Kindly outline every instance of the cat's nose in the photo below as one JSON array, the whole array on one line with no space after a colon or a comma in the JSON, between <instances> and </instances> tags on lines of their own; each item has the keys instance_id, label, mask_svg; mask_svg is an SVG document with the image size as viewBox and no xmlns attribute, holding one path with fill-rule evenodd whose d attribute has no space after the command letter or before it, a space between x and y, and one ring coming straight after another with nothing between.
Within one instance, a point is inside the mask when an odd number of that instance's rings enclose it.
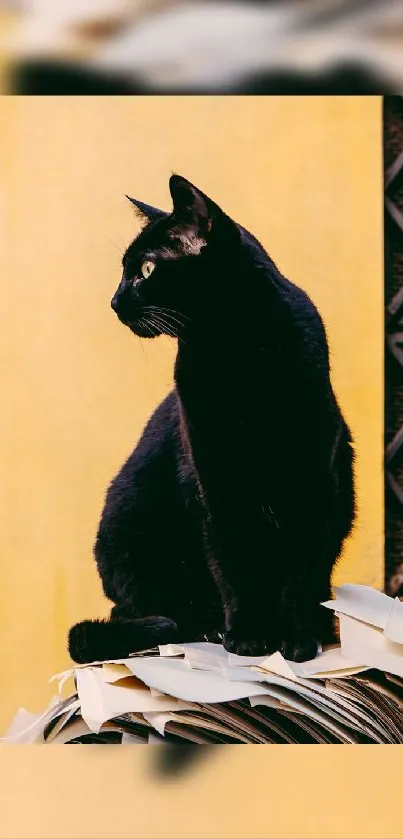
<instances>
[{"instance_id":1,"label":"cat's nose","mask_svg":"<svg viewBox=\"0 0 403 839\"><path fill-rule=\"evenodd\" d=\"M112 309L116 312L118 311L118 302L119 298L118 295L115 294L112 299L111 301L111 305Z\"/></svg>"}]
</instances>

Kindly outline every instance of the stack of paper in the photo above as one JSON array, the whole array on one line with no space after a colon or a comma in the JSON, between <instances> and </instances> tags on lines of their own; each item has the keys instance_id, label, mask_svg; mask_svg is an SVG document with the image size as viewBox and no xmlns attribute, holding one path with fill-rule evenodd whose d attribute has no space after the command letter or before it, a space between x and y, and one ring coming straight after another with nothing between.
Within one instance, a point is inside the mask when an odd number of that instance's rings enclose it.
<instances>
[{"instance_id":1,"label":"stack of paper","mask_svg":"<svg viewBox=\"0 0 403 839\"><path fill-rule=\"evenodd\" d=\"M202 643L163 646L120 660L73 667L51 679L59 683L59 694L41 716L34 716L21 708L2 742L9 743L101 743L144 744L157 742L234 743L403 743L403 603L367 587L347 585L336 590L336 599L322 605L335 610L340 620L341 645L323 651L313 660L302 664L286 661L279 652L272 655L252 658L229 654L221 645ZM76 691L67 699L60 699L62 688L69 679L74 679Z\"/></svg>"}]
</instances>

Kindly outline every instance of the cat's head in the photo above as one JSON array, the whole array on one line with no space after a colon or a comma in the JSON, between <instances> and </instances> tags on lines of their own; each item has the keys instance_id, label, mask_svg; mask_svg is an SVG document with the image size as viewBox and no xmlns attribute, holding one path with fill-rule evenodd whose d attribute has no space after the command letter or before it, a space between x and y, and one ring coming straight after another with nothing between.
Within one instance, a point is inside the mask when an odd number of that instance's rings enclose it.
<instances>
[{"instance_id":1,"label":"cat's head","mask_svg":"<svg viewBox=\"0 0 403 839\"><path fill-rule=\"evenodd\" d=\"M169 185L174 207L171 213L156 209L134 199L130 199L145 224L140 233L129 246L123 258L123 276L110 304L120 320L135 333L143 337L153 337L162 333L181 338L195 321L207 324L209 312L223 304L228 293L227 283L236 261L241 239L240 228L210 199L186 179L178 175L172 175Z\"/></svg>"}]
</instances>

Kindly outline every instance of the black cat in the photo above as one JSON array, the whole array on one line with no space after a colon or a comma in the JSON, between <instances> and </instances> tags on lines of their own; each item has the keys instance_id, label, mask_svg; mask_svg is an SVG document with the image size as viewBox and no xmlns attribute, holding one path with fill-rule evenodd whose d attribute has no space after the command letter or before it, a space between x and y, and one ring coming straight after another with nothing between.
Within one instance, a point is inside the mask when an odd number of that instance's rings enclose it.
<instances>
[{"instance_id":1,"label":"black cat","mask_svg":"<svg viewBox=\"0 0 403 839\"><path fill-rule=\"evenodd\" d=\"M269 654L278 649L290 660L305 660L316 656L318 642L331 639L332 626L328 611L318 604L330 597L330 574L354 519L353 453L350 434L331 387L327 341L321 318L307 294L283 277L257 240L186 179L174 174L169 181L174 211L169 214L130 199L147 223L124 255L122 280L111 303L120 320L139 336L152 337L165 333L179 339L175 368L175 387L153 414L135 450L109 488L95 546L95 555L105 594L114 604L109 621L85 621L72 627L69 634L69 653L77 663L118 657L162 643L222 639L227 650L246 655Z\"/></svg>"}]
</instances>

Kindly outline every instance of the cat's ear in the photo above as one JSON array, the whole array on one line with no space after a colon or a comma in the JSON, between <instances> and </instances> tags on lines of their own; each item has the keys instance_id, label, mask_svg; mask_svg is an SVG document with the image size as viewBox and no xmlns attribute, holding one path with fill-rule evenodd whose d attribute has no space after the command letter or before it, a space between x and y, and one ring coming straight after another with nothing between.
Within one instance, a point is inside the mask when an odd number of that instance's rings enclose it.
<instances>
[{"instance_id":1,"label":"cat's ear","mask_svg":"<svg viewBox=\"0 0 403 839\"><path fill-rule=\"evenodd\" d=\"M192 220L207 231L211 230L214 220L221 211L217 205L202 192L185 178L174 173L170 179L169 184L170 192L173 200L174 214L178 219L188 220Z\"/></svg>"},{"instance_id":2,"label":"cat's ear","mask_svg":"<svg viewBox=\"0 0 403 839\"><path fill-rule=\"evenodd\" d=\"M131 197L127 195L128 200L133 204L137 211L139 216L144 219L151 222L155 221L164 217L167 215L165 212L146 204Z\"/></svg>"}]
</instances>

